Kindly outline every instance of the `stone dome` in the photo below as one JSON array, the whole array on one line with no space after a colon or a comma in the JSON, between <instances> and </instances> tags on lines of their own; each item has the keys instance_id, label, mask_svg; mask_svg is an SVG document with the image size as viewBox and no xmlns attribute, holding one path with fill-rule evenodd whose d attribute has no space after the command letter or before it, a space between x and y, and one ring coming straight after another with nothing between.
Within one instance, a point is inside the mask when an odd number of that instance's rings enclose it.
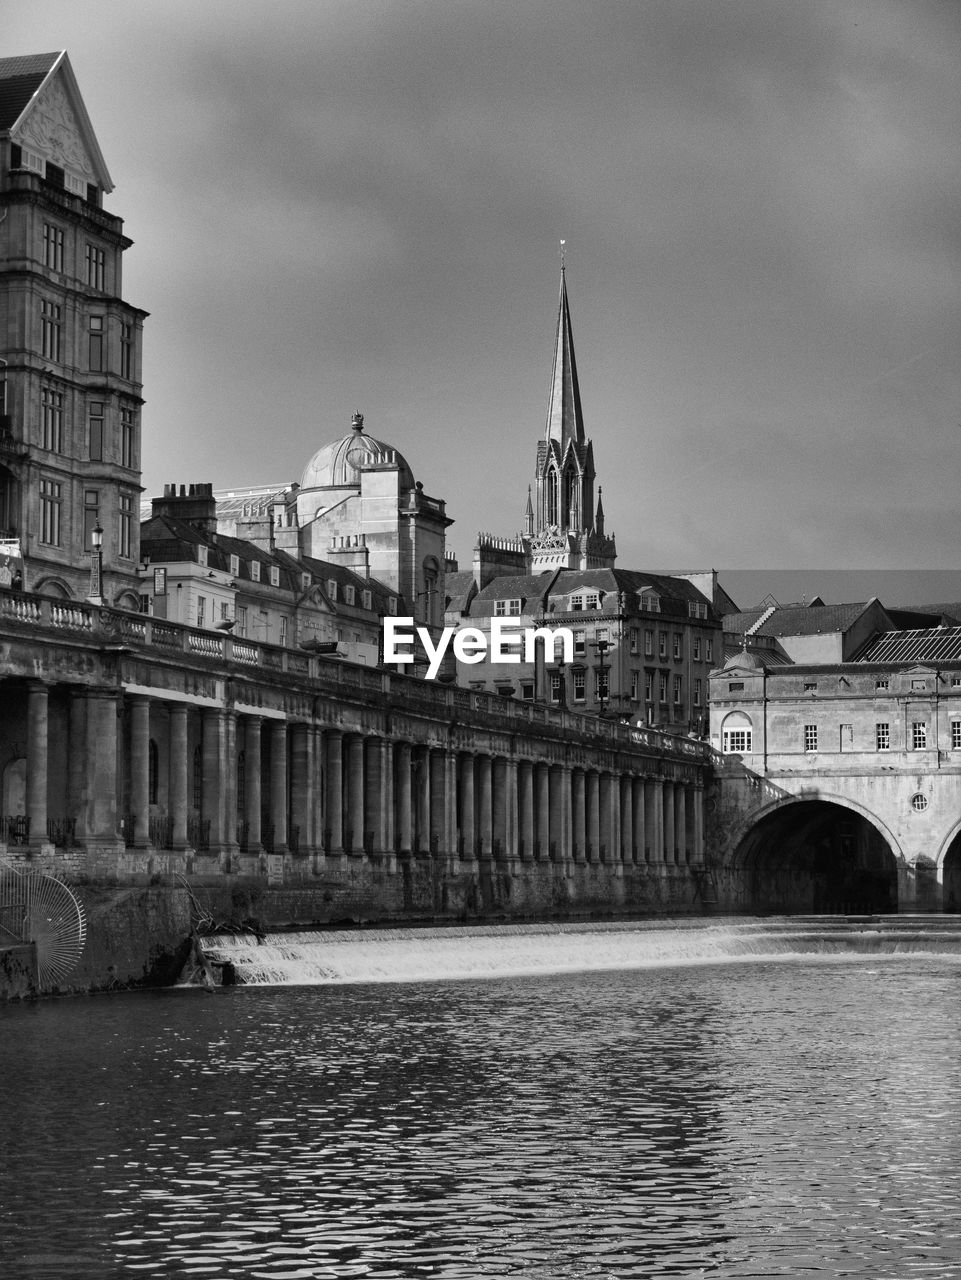
<instances>
[{"instance_id":1,"label":"stone dome","mask_svg":"<svg viewBox=\"0 0 961 1280\"><path fill-rule=\"evenodd\" d=\"M301 490L353 487L359 487L361 470L374 466L396 466L401 472L401 489L408 489L414 486L413 474L405 459L393 446L367 435L363 429L364 419L362 414L354 413L352 421L352 429L347 436L318 450L306 466L301 482Z\"/></svg>"}]
</instances>

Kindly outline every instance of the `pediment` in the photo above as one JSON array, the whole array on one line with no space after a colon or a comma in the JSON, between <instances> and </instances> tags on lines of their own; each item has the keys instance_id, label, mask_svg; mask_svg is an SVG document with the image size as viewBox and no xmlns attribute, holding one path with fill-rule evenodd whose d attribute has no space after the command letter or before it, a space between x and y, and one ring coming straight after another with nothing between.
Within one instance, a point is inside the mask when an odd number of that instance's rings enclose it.
<instances>
[{"instance_id":1,"label":"pediment","mask_svg":"<svg viewBox=\"0 0 961 1280\"><path fill-rule=\"evenodd\" d=\"M68 174L111 192L113 186L67 56L63 54L11 130L11 139L26 149L59 166Z\"/></svg>"}]
</instances>

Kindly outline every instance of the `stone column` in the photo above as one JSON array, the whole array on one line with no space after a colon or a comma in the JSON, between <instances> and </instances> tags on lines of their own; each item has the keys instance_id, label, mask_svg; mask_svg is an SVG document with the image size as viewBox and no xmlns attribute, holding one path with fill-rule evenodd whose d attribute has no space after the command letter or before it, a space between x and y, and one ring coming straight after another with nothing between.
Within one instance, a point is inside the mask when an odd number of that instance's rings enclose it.
<instances>
[{"instance_id":1,"label":"stone column","mask_svg":"<svg viewBox=\"0 0 961 1280\"><path fill-rule=\"evenodd\" d=\"M70 692L69 710L68 741L67 816L75 821L75 834L78 838L84 835L84 815L87 761L86 756L86 695L82 689L74 688Z\"/></svg>"},{"instance_id":2,"label":"stone column","mask_svg":"<svg viewBox=\"0 0 961 1280\"><path fill-rule=\"evenodd\" d=\"M675 863L686 864L688 860L687 853L686 791L686 785L682 782L677 782L674 788L674 796L675 808L674 812L675 828Z\"/></svg>"},{"instance_id":3,"label":"stone column","mask_svg":"<svg viewBox=\"0 0 961 1280\"><path fill-rule=\"evenodd\" d=\"M584 769L574 768L572 772L572 829L571 833L572 855L576 862L584 862L586 858L587 837L586 814L586 782Z\"/></svg>"},{"instance_id":4,"label":"stone column","mask_svg":"<svg viewBox=\"0 0 961 1280\"><path fill-rule=\"evenodd\" d=\"M634 860L639 863L647 862L646 847L646 821L645 784L643 778L633 777L632 783L633 818L634 834Z\"/></svg>"},{"instance_id":5,"label":"stone column","mask_svg":"<svg viewBox=\"0 0 961 1280\"><path fill-rule=\"evenodd\" d=\"M478 856L482 859L490 859L492 855L492 761L490 756L482 755L477 760Z\"/></svg>"},{"instance_id":6,"label":"stone column","mask_svg":"<svg viewBox=\"0 0 961 1280\"><path fill-rule=\"evenodd\" d=\"M351 734L347 740L347 811L345 815L345 848L353 857L364 856L365 816L364 740L362 736ZM347 831L351 833L350 847L347 847Z\"/></svg>"},{"instance_id":7,"label":"stone column","mask_svg":"<svg viewBox=\"0 0 961 1280\"><path fill-rule=\"evenodd\" d=\"M537 857L541 860L548 860L550 855L550 772L548 764L538 763L534 769L536 800L536 822L535 845Z\"/></svg>"},{"instance_id":8,"label":"stone column","mask_svg":"<svg viewBox=\"0 0 961 1280\"><path fill-rule=\"evenodd\" d=\"M448 853L446 846L447 822L447 793L446 762L444 750L434 748L429 751L429 833L428 849L432 855L442 856Z\"/></svg>"},{"instance_id":9,"label":"stone column","mask_svg":"<svg viewBox=\"0 0 961 1280\"><path fill-rule=\"evenodd\" d=\"M572 860L572 771L569 765L563 764L560 768L560 802L559 811L560 825L557 840L557 860L570 864Z\"/></svg>"},{"instance_id":10,"label":"stone column","mask_svg":"<svg viewBox=\"0 0 961 1280\"><path fill-rule=\"evenodd\" d=\"M617 847L618 835L615 825L613 812L615 796L612 776L608 773L600 774L599 783L600 842L602 860L611 863L617 859L618 851Z\"/></svg>"},{"instance_id":11,"label":"stone column","mask_svg":"<svg viewBox=\"0 0 961 1280\"><path fill-rule=\"evenodd\" d=\"M87 759L87 820L85 825L88 844L108 845L115 848L119 847L117 787L118 773L117 726L117 695L113 689L91 689L88 694L86 723L87 733L86 755Z\"/></svg>"},{"instance_id":12,"label":"stone column","mask_svg":"<svg viewBox=\"0 0 961 1280\"><path fill-rule=\"evenodd\" d=\"M569 782L560 766L549 766L548 775L549 806L548 837L547 847L549 859L553 862L562 862L565 854L563 843L565 797L563 793L565 782Z\"/></svg>"},{"instance_id":13,"label":"stone column","mask_svg":"<svg viewBox=\"0 0 961 1280\"><path fill-rule=\"evenodd\" d=\"M260 717L248 716L245 720L245 821L247 825L247 853L258 854L262 845L261 815L262 811L262 721Z\"/></svg>"},{"instance_id":14,"label":"stone column","mask_svg":"<svg viewBox=\"0 0 961 1280\"><path fill-rule=\"evenodd\" d=\"M694 863L703 864L704 860L704 786L696 783L691 790L690 800L692 806L693 828L693 846L692 850Z\"/></svg>"},{"instance_id":15,"label":"stone column","mask_svg":"<svg viewBox=\"0 0 961 1280\"><path fill-rule=\"evenodd\" d=\"M491 820L492 838L492 856L498 861L503 861L509 857L508 834L507 772L505 759L498 757L491 762L491 794L492 816Z\"/></svg>"},{"instance_id":16,"label":"stone column","mask_svg":"<svg viewBox=\"0 0 961 1280\"><path fill-rule=\"evenodd\" d=\"M134 695L127 698L130 717L130 811L134 826L132 843L140 849L149 846L149 752L150 730L150 704L146 696Z\"/></svg>"},{"instance_id":17,"label":"stone column","mask_svg":"<svg viewBox=\"0 0 961 1280\"><path fill-rule=\"evenodd\" d=\"M272 853L277 854L286 853L287 847L287 725L286 720L274 720L270 726L270 791L269 795L270 819L273 829Z\"/></svg>"},{"instance_id":18,"label":"stone column","mask_svg":"<svg viewBox=\"0 0 961 1280\"><path fill-rule=\"evenodd\" d=\"M619 790L620 828L620 859L623 864L632 864L634 860L633 811L633 792L631 775L620 775L618 786Z\"/></svg>"},{"instance_id":19,"label":"stone column","mask_svg":"<svg viewBox=\"0 0 961 1280\"><path fill-rule=\"evenodd\" d=\"M365 838L369 835L370 839L369 847L363 846L368 856L381 855L385 852L384 781L382 775L382 739L371 737L366 740L364 748L365 824L366 833Z\"/></svg>"},{"instance_id":20,"label":"stone column","mask_svg":"<svg viewBox=\"0 0 961 1280\"><path fill-rule=\"evenodd\" d=\"M182 703L173 703L169 709L169 757L168 768L169 811L171 822L171 846L173 851L182 852L188 848L187 827L188 807L187 803L188 787L188 706Z\"/></svg>"},{"instance_id":21,"label":"stone column","mask_svg":"<svg viewBox=\"0 0 961 1280\"><path fill-rule=\"evenodd\" d=\"M203 774L201 819L209 823L209 851L220 851L224 841L225 793L225 760L226 752L224 711L218 708L205 708L202 713L202 764Z\"/></svg>"},{"instance_id":22,"label":"stone column","mask_svg":"<svg viewBox=\"0 0 961 1280\"><path fill-rule=\"evenodd\" d=\"M518 763L515 759L505 760L505 828L504 845L505 857L510 860L511 870L516 873L516 864L519 857L519 805L518 782Z\"/></svg>"},{"instance_id":23,"label":"stone column","mask_svg":"<svg viewBox=\"0 0 961 1280\"><path fill-rule=\"evenodd\" d=\"M460 815L460 831L461 857L466 860L473 860L476 855L475 796L475 779L474 756L464 754L459 757Z\"/></svg>"},{"instance_id":24,"label":"stone column","mask_svg":"<svg viewBox=\"0 0 961 1280\"><path fill-rule=\"evenodd\" d=\"M593 771L589 771L586 776L586 809L587 857L589 861L597 862L600 857L601 829L600 823L599 800L600 787L598 774Z\"/></svg>"},{"instance_id":25,"label":"stone column","mask_svg":"<svg viewBox=\"0 0 961 1280\"><path fill-rule=\"evenodd\" d=\"M48 748L48 691L46 685L38 682L28 684L27 713L26 782L25 794L26 814L28 821L28 838L30 846L38 846L49 843L47 830ZM115 722L111 728L115 737L116 729Z\"/></svg>"},{"instance_id":26,"label":"stone column","mask_svg":"<svg viewBox=\"0 0 961 1280\"><path fill-rule=\"evenodd\" d=\"M410 858L412 849L411 745L405 742L397 744L395 752L397 768L397 820L398 852L401 857Z\"/></svg>"},{"instance_id":27,"label":"stone column","mask_svg":"<svg viewBox=\"0 0 961 1280\"><path fill-rule=\"evenodd\" d=\"M675 850L676 846L675 829L674 782L665 780L662 785L663 841L663 860L669 864L674 864L676 860Z\"/></svg>"},{"instance_id":28,"label":"stone column","mask_svg":"<svg viewBox=\"0 0 961 1280\"><path fill-rule=\"evenodd\" d=\"M339 730L328 729L325 736L326 756L326 794L327 800L325 828L329 833L329 854L340 856L343 852L343 735Z\"/></svg>"},{"instance_id":29,"label":"stone column","mask_svg":"<svg viewBox=\"0 0 961 1280\"><path fill-rule=\"evenodd\" d=\"M647 779L645 783L645 834L646 846L649 851L648 859L651 864L659 864L663 862L663 786L660 779Z\"/></svg>"},{"instance_id":30,"label":"stone column","mask_svg":"<svg viewBox=\"0 0 961 1280\"><path fill-rule=\"evenodd\" d=\"M389 739L385 738L380 741L381 755L381 777L383 794L381 804L383 815L383 841L382 846L389 869L395 869L396 861L396 839L394 781L394 745Z\"/></svg>"},{"instance_id":31,"label":"stone column","mask_svg":"<svg viewBox=\"0 0 961 1280\"><path fill-rule=\"evenodd\" d=\"M290 808L291 828L288 834L287 842L292 852L299 854L310 853L312 844L310 826L310 818L313 806L313 778L311 768L311 727L304 723L294 723L290 730Z\"/></svg>"},{"instance_id":32,"label":"stone column","mask_svg":"<svg viewBox=\"0 0 961 1280\"><path fill-rule=\"evenodd\" d=\"M223 848L231 853L236 853L238 847L237 826L238 822L237 807L238 718L234 708L227 708L224 714L224 734L225 748L224 771L224 815Z\"/></svg>"},{"instance_id":33,"label":"stone column","mask_svg":"<svg viewBox=\"0 0 961 1280\"><path fill-rule=\"evenodd\" d=\"M519 850L522 860L529 861L533 858L534 833L535 831L534 812L533 765L530 760L523 760L518 763L518 816Z\"/></svg>"}]
</instances>

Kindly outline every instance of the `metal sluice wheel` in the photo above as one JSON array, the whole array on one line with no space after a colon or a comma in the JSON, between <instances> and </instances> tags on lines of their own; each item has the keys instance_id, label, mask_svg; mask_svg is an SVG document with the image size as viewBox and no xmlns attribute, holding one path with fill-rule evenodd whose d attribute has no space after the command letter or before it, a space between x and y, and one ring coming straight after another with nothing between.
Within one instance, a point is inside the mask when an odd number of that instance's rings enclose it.
<instances>
[{"instance_id":1,"label":"metal sluice wheel","mask_svg":"<svg viewBox=\"0 0 961 1280\"><path fill-rule=\"evenodd\" d=\"M36 943L39 982L41 987L55 986L74 969L83 951L86 934L86 924L83 906L63 882L38 872L21 872L9 866L0 867L0 937L15 937L22 942Z\"/></svg>"}]
</instances>

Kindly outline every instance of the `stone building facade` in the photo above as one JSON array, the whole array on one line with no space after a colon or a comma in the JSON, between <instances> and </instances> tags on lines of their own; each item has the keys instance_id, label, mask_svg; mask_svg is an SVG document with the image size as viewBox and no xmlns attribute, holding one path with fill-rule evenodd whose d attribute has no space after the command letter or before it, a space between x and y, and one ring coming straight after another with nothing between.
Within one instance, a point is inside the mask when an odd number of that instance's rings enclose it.
<instances>
[{"instance_id":1,"label":"stone building facade","mask_svg":"<svg viewBox=\"0 0 961 1280\"><path fill-rule=\"evenodd\" d=\"M862 636L859 648L841 661L793 662L762 648L741 650L711 674L711 734L719 780L711 802L718 819L716 857L740 873L749 868L771 909L961 909L961 627L938 626L903 630L889 628ZM839 632L831 642L823 632L819 643L835 649L842 639Z\"/></svg>"},{"instance_id":2,"label":"stone building facade","mask_svg":"<svg viewBox=\"0 0 961 1280\"><path fill-rule=\"evenodd\" d=\"M123 300L122 256L132 243L123 232L123 220L103 209L103 197L114 189L65 53L0 59L0 354L0 538L19 545L26 588L71 599L85 598L90 588L94 529L103 529L104 596L113 603L136 609L138 592L141 381L141 334L146 313Z\"/></svg>"}]
</instances>

